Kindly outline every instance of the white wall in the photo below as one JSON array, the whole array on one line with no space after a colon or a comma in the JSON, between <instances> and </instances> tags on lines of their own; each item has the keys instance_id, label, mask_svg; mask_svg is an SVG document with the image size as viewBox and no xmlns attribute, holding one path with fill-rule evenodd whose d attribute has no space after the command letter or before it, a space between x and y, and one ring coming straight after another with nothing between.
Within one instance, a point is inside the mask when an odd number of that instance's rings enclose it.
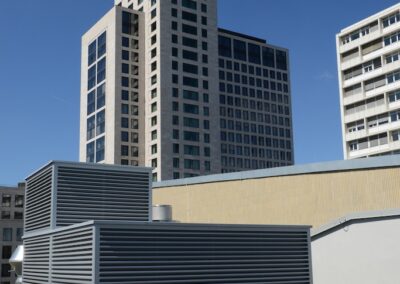
<instances>
[{"instance_id":1,"label":"white wall","mask_svg":"<svg viewBox=\"0 0 400 284\"><path fill-rule=\"evenodd\" d=\"M314 284L377 284L389 284L400 283L400 218L383 220L370 219L365 222L349 225L320 238L312 242L312 253Z\"/></svg>"}]
</instances>

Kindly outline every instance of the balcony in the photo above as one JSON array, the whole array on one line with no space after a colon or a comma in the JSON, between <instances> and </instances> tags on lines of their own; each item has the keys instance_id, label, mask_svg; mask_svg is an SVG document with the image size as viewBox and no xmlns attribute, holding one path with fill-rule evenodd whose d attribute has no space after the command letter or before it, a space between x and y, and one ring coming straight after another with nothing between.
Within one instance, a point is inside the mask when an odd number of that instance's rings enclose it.
<instances>
[{"instance_id":1,"label":"balcony","mask_svg":"<svg viewBox=\"0 0 400 284\"><path fill-rule=\"evenodd\" d=\"M339 48L339 52L342 53L346 52L352 49L369 42L375 39L380 36L380 32L379 25L374 25L376 26L371 27L369 31L369 34L364 35L359 38L348 43L343 45L340 40L339 44L340 44Z\"/></svg>"},{"instance_id":2,"label":"balcony","mask_svg":"<svg viewBox=\"0 0 400 284\"><path fill-rule=\"evenodd\" d=\"M347 123L365 118L366 117L370 117L387 111L387 107L384 100L382 100L375 103L371 103L363 106L363 107L356 108L355 112L353 113L349 112L345 113L344 118L344 122Z\"/></svg>"}]
</instances>

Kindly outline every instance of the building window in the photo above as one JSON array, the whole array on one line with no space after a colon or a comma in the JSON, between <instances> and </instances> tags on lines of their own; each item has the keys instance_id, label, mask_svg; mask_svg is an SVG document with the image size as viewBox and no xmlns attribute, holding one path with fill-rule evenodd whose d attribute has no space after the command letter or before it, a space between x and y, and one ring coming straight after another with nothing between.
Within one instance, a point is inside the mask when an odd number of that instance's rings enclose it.
<instances>
[{"instance_id":1,"label":"building window","mask_svg":"<svg viewBox=\"0 0 400 284\"><path fill-rule=\"evenodd\" d=\"M199 100L199 96L197 92L193 91L185 90L183 90L183 98L186 99L190 100L197 101Z\"/></svg>"},{"instance_id":2,"label":"building window","mask_svg":"<svg viewBox=\"0 0 400 284\"><path fill-rule=\"evenodd\" d=\"M89 45L88 50L88 66L92 65L96 60L97 43L96 40Z\"/></svg>"},{"instance_id":3,"label":"building window","mask_svg":"<svg viewBox=\"0 0 400 284\"><path fill-rule=\"evenodd\" d=\"M186 169L199 170L200 168L200 162L199 160L185 159L184 162L184 168Z\"/></svg>"},{"instance_id":4,"label":"building window","mask_svg":"<svg viewBox=\"0 0 400 284\"><path fill-rule=\"evenodd\" d=\"M400 99L400 90L397 90L388 94L390 104L391 103L392 103L396 101L399 101Z\"/></svg>"},{"instance_id":5,"label":"building window","mask_svg":"<svg viewBox=\"0 0 400 284\"><path fill-rule=\"evenodd\" d=\"M197 10L197 3L195 1L191 0L182 0L182 5L183 7L195 10Z\"/></svg>"},{"instance_id":6,"label":"building window","mask_svg":"<svg viewBox=\"0 0 400 284\"><path fill-rule=\"evenodd\" d=\"M182 43L183 45L188 47L197 48L198 44L198 41L195 39L190 38L183 36L182 39Z\"/></svg>"},{"instance_id":7,"label":"building window","mask_svg":"<svg viewBox=\"0 0 400 284\"><path fill-rule=\"evenodd\" d=\"M17 228L16 231L16 240L18 241L22 241L23 232L23 228Z\"/></svg>"},{"instance_id":8,"label":"building window","mask_svg":"<svg viewBox=\"0 0 400 284\"><path fill-rule=\"evenodd\" d=\"M3 194L2 199L2 207L11 207L11 195L7 194Z\"/></svg>"},{"instance_id":9,"label":"building window","mask_svg":"<svg viewBox=\"0 0 400 284\"><path fill-rule=\"evenodd\" d=\"M97 100L96 98L97 107L95 108L99 109L105 106L105 95L106 97L105 90L105 84L101 84L97 89Z\"/></svg>"},{"instance_id":10,"label":"building window","mask_svg":"<svg viewBox=\"0 0 400 284\"><path fill-rule=\"evenodd\" d=\"M22 220L23 218L23 212L21 212L15 211L14 214L14 219L18 220Z\"/></svg>"},{"instance_id":11,"label":"building window","mask_svg":"<svg viewBox=\"0 0 400 284\"><path fill-rule=\"evenodd\" d=\"M88 87L87 85L88 90L92 89L96 84L96 65L95 65L90 68L89 67L88 74Z\"/></svg>"},{"instance_id":12,"label":"building window","mask_svg":"<svg viewBox=\"0 0 400 284\"><path fill-rule=\"evenodd\" d=\"M196 14L184 11L182 11L182 19L187 21L191 21L192 22L197 23L197 16Z\"/></svg>"},{"instance_id":13,"label":"building window","mask_svg":"<svg viewBox=\"0 0 400 284\"><path fill-rule=\"evenodd\" d=\"M11 217L10 211L2 211L1 214L2 219L5 220L9 220Z\"/></svg>"},{"instance_id":14,"label":"building window","mask_svg":"<svg viewBox=\"0 0 400 284\"><path fill-rule=\"evenodd\" d=\"M95 146L94 142L90 142L92 143L87 144L86 149L86 162L92 163L95 162L94 156L95 150Z\"/></svg>"},{"instance_id":15,"label":"building window","mask_svg":"<svg viewBox=\"0 0 400 284\"><path fill-rule=\"evenodd\" d=\"M98 38L98 43L97 58L99 58L105 54L106 52L106 32L103 32Z\"/></svg>"},{"instance_id":16,"label":"building window","mask_svg":"<svg viewBox=\"0 0 400 284\"><path fill-rule=\"evenodd\" d=\"M151 147L151 154L157 154L157 144L153 145Z\"/></svg>"},{"instance_id":17,"label":"building window","mask_svg":"<svg viewBox=\"0 0 400 284\"><path fill-rule=\"evenodd\" d=\"M197 35L197 27L185 24L182 24L182 32L189 34L196 35Z\"/></svg>"},{"instance_id":18,"label":"building window","mask_svg":"<svg viewBox=\"0 0 400 284\"><path fill-rule=\"evenodd\" d=\"M139 26L138 19L138 15L132 14L128 12L124 11L122 13L122 33L131 35L136 36L138 35Z\"/></svg>"},{"instance_id":19,"label":"building window","mask_svg":"<svg viewBox=\"0 0 400 284\"><path fill-rule=\"evenodd\" d=\"M99 83L105 80L106 74L106 59L105 57L99 61L97 65L97 83Z\"/></svg>"},{"instance_id":20,"label":"building window","mask_svg":"<svg viewBox=\"0 0 400 284\"><path fill-rule=\"evenodd\" d=\"M139 141L139 134L134 132L132 133L131 134L131 142L134 143L138 143Z\"/></svg>"},{"instance_id":21,"label":"building window","mask_svg":"<svg viewBox=\"0 0 400 284\"><path fill-rule=\"evenodd\" d=\"M87 115L89 115L95 111L95 90L94 90L88 94L87 103Z\"/></svg>"},{"instance_id":22,"label":"building window","mask_svg":"<svg viewBox=\"0 0 400 284\"><path fill-rule=\"evenodd\" d=\"M6 260L10 259L12 252L12 246L3 246L2 249L2 257L3 261L4 259Z\"/></svg>"},{"instance_id":23,"label":"building window","mask_svg":"<svg viewBox=\"0 0 400 284\"><path fill-rule=\"evenodd\" d=\"M24 202L24 196L22 195L15 195L15 207L19 208L23 208Z\"/></svg>"},{"instance_id":24,"label":"building window","mask_svg":"<svg viewBox=\"0 0 400 284\"><path fill-rule=\"evenodd\" d=\"M185 145L184 146L184 154L186 155L199 156L200 154L200 148L199 146Z\"/></svg>"},{"instance_id":25,"label":"building window","mask_svg":"<svg viewBox=\"0 0 400 284\"><path fill-rule=\"evenodd\" d=\"M121 145L121 156L129 156L129 147L125 145Z\"/></svg>"},{"instance_id":26,"label":"building window","mask_svg":"<svg viewBox=\"0 0 400 284\"><path fill-rule=\"evenodd\" d=\"M180 162L179 158L173 158L173 167L175 168L179 168L180 166Z\"/></svg>"},{"instance_id":27,"label":"building window","mask_svg":"<svg viewBox=\"0 0 400 284\"><path fill-rule=\"evenodd\" d=\"M234 58L238 60L247 61L247 56L246 43L243 41L238 40L234 40L233 43Z\"/></svg>"},{"instance_id":28,"label":"building window","mask_svg":"<svg viewBox=\"0 0 400 284\"><path fill-rule=\"evenodd\" d=\"M383 27L385 28L396 23L400 21L400 12L396 12L395 14L390 15L382 20Z\"/></svg>"},{"instance_id":29,"label":"building window","mask_svg":"<svg viewBox=\"0 0 400 284\"><path fill-rule=\"evenodd\" d=\"M98 139L97 138L96 145L96 162L100 162L104 160L104 156L105 142L105 138L103 137Z\"/></svg>"},{"instance_id":30,"label":"building window","mask_svg":"<svg viewBox=\"0 0 400 284\"><path fill-rule=\"evenodd\" d=\"M105 132L105 112L104 110L98 113L97 112L96 119L96 135L100 135Z\"/></svg>"},{"instance_id":31,"label":"building window","mask_svg":"<svg viewBox=\"0 0 400 284\"><path fill-rule=\"evenodd\" d=\"M390 35L385 37L384 40L384 45L387 46L392 44L400 40L400 32L396 32Z\"/></svg>"},{"instance_id":32,"label":"building window","mask_svg":"<svg viewBox=\"0 0 400 284\"><path fill-rule=\"evenodd\" d=\"M11 268L10 264L4 263L1 265L2 272L1 273L2 278L3 277L10 277L11 275L10 270L11 272Z\"/></svg>"},{"instance_id":33,"label":"building window","mask_svg":"<svg viewBox=\"0 0 400 284\"><path fill-rule=\"evenodd\" d=\"M12 235L13 231L12 228L3 228L3 241L12 241Z\"/></svg>"}]
</instances>

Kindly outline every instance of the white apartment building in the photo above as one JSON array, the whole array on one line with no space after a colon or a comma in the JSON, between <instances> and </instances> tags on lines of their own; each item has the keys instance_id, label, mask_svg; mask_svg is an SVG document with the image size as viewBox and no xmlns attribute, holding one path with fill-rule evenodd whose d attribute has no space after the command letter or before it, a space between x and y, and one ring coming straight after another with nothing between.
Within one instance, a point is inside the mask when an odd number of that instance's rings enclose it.
<instances>
[{"instance_id":1,"label":"white apartment building","mask_svg":"<svg viewBox=\"0 0 400 284\"><path fill-rule=\"evenodd\" d=\"M154 167L153 180L165 180L219 173L289 165L293 164L293 149L288 49L269 45L263 40L217 28L217 0L116 0L114 7L82 37L80 161Z\"/></svg>"},{"instance_id":2,"label":"white apartment building","mask_svg":"<svg viewBox=\"0 0 400 284\"><path fill-rule=\"evenodd\" d=\"M337 54L340 92L343 144L344 158L349 159L400 153L400 24L400 3L391 7L342 30L337 36Z\"/></svg>"}]
</instances>

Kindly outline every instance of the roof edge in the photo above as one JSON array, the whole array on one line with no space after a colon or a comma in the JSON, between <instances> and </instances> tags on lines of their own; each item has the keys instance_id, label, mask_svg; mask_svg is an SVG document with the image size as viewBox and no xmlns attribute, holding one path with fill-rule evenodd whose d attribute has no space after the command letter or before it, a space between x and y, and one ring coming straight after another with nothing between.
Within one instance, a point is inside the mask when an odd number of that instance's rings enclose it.
<instances>
[{"instance_id":1,"label":"roof edge","mask_svg":"<svg viewBox=\"0 0 400 284\"><path fill-rule=\"evenodd\" d=\"M189 185L210 183L231 181L249 179L254 179L283 176L289 176L307 174L334 172L371 169L394 167L400 167L400 155L392 155L387 156L349 160L345 160L299 165L264 169L249 171L231 173L221 174L216 174L204 176L174 180L170 180L153 183L153 188L161 188L177 186L185 186Z\"/></svg>"},{"instance_id":2,"label":"roof edge","mask_svg":"<svg viewBox=\"0 0 400 284\"><path fill-rule=\"evenodd\" d=\"M328 234L337 230L342 226L354 222L366 220L370 219L372 221L375 219L389 218L400 217L400 208L393 209L384 210L376 211L368 211L351 213L319 227L311 230L311 235L312 239L317 239L323 236L320 236L325 233Z\"/></svg>"}]
</instances>

